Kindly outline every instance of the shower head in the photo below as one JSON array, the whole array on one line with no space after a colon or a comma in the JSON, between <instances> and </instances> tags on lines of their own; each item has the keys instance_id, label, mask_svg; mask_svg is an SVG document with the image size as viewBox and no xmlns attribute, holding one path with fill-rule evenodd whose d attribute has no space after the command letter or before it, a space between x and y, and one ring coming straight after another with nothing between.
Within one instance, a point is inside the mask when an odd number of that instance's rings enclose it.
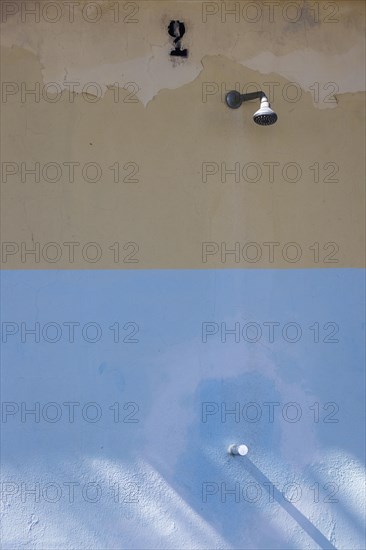
<instances>
[{"instance_id":1,"label":"shower head","mask_svg":"<svg viewBox=\"0 0 366 550\"><path fill-rule=\"evenodd\" d=\"M228 107L235 109L239 108L243 102L256 99L260 99L260 107L258 111L253 115L254 122L258 124L258 125L267 126L274 124L277 120L277 115L270 107L269 101L265 94L261 91L253 92L245 94L241 94L237 91L233 90L226 94L225 100Z\"/></svg>"},{"instance_id":2,"label":"shower head","mask_svg":"<svg viewBox=\"0 0 366 550\"><path fill-rule=\"evenodd\" d=\"M259 109L255 114L254 112L253 118L254 122L260 125L267 126L274 124L277 120L277 114L271 109L267 98L264 95L261 99L261 104Z\"/></svg>"}]
</instances>

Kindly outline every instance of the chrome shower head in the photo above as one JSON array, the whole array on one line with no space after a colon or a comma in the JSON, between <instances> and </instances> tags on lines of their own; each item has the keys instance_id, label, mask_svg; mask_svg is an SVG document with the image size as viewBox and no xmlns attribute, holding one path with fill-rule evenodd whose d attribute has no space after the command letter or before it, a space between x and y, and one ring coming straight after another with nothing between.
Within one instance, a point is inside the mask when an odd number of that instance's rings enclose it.
<instances>
[{"instance_id":1,"label":"chrome shower head","mask_svg":"<svg viewBox=\"0 0 366 550\"><path fill-rule=\"evenodd\" d=\"M253 116L254 122L260 125L268 126L274 124L277 120L277 115L270 107L270 105L265 95L261 99L261 104L259 109Z\"/></svg>"},{"instance_id":2,"label":"chrome shower head","mask_svg":"<svg viewBox=\"0 0 366 550\"><path fill-rule=\"evenodd\" d=\"M226 94L225 100L228 107L232 109L236 109L240 107L243 102L252 100L256 99L260 99L260 106L259 110L255 112L253 116L254 122L258 124L258 125L267 126L274 124L278 119L277 115L270 107L269 101L264 92L260 91L242 94L234 89Z\"/></svg>"}]
</instances>

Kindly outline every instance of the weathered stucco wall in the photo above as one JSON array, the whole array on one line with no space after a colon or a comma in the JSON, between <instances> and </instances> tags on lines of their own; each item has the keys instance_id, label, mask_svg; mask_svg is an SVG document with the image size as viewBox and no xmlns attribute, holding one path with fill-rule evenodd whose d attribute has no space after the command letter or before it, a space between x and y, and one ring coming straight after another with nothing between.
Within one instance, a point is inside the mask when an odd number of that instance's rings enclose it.
<instances>
[{"instance_id":1,"label":"weathered stucco wall","mask_svg":"<svg viewBox=\"0 0 366 550\"><path fill-rule=\"evenodd\" d=\"M182 268L223 267L219 253L210 255L209 261L202 263L202 242L226 242L230 248L252 242L280 242L273 266L290 267L292 263L283 259L282 245L295 240L304 250L295 267L314 266L314 253L307 248L314 243L335 243L324 253L344 267L362 267L364 182L362 157L365 145L363 127L364 77L363 6L361 2L322 3L298 2L301 12L288 2L280 5L238 3L239 22L216 2L146 2L135 5L105 1L100 13L87 1L88 10L82 11L83 2L71 9L61 2L60 14L51 6L34 15L21 12L6 17L3 35L3 131L12 136L3 149L3 241L18 243L7 248L5 267L22 267L21 241L31 248L36 241L42 250L47 242L58 242L59 248L45 251L44 257L26 256L24 262L35 268L70 268L70 249L63 242L81 242L75 254L74 267L88 267L80 248L91 240L99 244L103 254L94 267L107 268L121 267L108 247L117 241L138 243L140 251L132 268ZM230 111L222 101L222 90L235 88L254 90L256 85L271 93L280 122L267 129L253 125L251 118L258 102L243 106L239 111ZM184 20L187 29L182 42L189 51L188 59L173 60L169 55L172 40L166 31L170 19ZM226 265L233 267L253 266L245 257L259 257L254 249L243 258L227 257ZM269 247L254 267L271 267ZM39 176L26 173L38 163ZM247 20L257 18L262 5L262 16L256 24ZM101 18L94 24L84 19ZM47 22L61 15L57 23ZM99 253L90 249L90 258ZM224 171L237 169L236 175ZM288 256L298 257L293 249ZM58 259L53 264L46 257Z\"/></svg>"},{"instance_id":2,"label":"weathered stucco wall","mask_svg":"<svg viewBox=\"0 0 366 550\"><path fill-rule=\"evenodd\" d=\"M362 302L364 290L364 160L365 4L358 1L215 1L1 2L2 155L1 159L3 303L2 487L3 548L279 548L364 548L360 503L364 471ZM279 122L267 128L253 123L257 100L231 111L223 100L229 89L267 91ZM168 23L178 20L186 24L180 47L188 49L188 58L172 57ZM225 450L233 442L247 443L250 452L246 458L230 457Z\"/></svg>"}]
</instances>

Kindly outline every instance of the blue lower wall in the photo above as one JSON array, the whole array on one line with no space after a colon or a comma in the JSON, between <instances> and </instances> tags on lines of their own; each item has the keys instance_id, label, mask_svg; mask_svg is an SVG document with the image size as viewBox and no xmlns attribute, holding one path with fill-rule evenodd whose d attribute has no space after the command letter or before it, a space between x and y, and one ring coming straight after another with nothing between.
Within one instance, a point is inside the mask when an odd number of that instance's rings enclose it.
<instances>
[{"instance_id":1,"label":"blue lower wall","mask_svg":"<svg viewBox=\"0 0 366 550\"><path fill-rule=\"evenodd\" d=\"M364 548L362 510L364 463L364 274L363 270L114 271L7 271L2 273L2 504L3 514L2 539L4 548L135 548L245 548L262 549ZM246 458L227 455L227 446L240 442L250 447Z\"/></svg>"}]
</instances>

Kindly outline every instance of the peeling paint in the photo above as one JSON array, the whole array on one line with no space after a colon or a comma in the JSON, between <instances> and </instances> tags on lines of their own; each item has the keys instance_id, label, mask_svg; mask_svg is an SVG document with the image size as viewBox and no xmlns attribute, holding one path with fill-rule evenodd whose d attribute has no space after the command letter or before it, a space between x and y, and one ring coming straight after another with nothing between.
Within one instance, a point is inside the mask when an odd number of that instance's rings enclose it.
<instances>
[{"instance_id":1,"label":"peeling paint","mask_svg":"<svg viewBox=\"0 0 366 550\"><path fill-rule=\"evenodd\" d=\"M107 19L93 26L93 33L88 32L91 28L80 16L83 3L76 8L80 15L73 24L68 21L65 13L62 20L53 25L42 20L36 26L30 22L20 23L19 17L15 16L2 25L2 45L8 47L18 46L34 53L42 65L43 83L56 82L65 88L65 80L79 82L81 87L90 82L98 83L104 96L109 85L116 83L136 82L140 88L137 95L145 106L163 89L176 89L194 80L202 70L202 61L205 56L223 55L240 64L264 74L273 74L298 83L306 91L316 82L324 84L334 81L338 87L337 93L357 92L365 90L364 61L363 34L358 15L363 8L358 1L340 4L345 19L336 24L310 26L306 20L300 25L280 21L276 25L268 23L259 27L244 23L232 26L213 20L203 24L200 3L142 2L140 10L141 22L123 26L123 32L112 33ZM167 31L168 13L173 13L186 20L189 31L184 36L191 56L183 64L176 65L169 63L170 42ZM337 103L314 102L314 106L320 108L334 107ZM272 51L266 51L264 44L269 39L272 43ZM286 33L282 39L280 32Z\"/></svg>"}]
</instances>

